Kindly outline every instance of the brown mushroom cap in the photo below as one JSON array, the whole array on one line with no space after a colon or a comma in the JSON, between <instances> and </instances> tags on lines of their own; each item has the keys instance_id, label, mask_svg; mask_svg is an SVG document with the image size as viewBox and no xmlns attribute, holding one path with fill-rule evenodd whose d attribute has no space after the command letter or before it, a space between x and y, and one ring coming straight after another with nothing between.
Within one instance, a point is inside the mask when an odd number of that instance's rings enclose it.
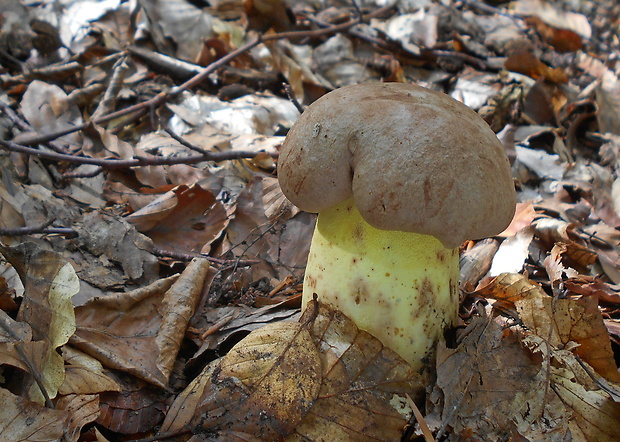
<instances>
[{"instance_id":1,"label":"brown mushroom cap","mask_svg":"<svg viewBox=\"0 0 620 442\"><path fill-rule=\"evenodd\" d=\"M449 249L468 239L476 239L498 234L511 222L515 207L515 194L509 162L501 143L483 119L473 110L444 94L414 85L401 83L372 83L347 86L327 94L309 106L289 132L283 145L279 159L278 172L281 187L288 199L301 209L310 212L320 212L352 197L363 218L371 225L379 229L421 233L436 237Z\"/></svg>"}]
</instances>

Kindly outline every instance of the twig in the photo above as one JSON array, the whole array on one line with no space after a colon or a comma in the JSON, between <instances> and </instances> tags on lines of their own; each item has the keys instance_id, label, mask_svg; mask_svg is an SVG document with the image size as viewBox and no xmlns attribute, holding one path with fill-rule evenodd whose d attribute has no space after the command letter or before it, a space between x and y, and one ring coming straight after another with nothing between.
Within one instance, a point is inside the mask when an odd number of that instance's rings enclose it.
<instances>
[{"instance_id":1,"label":"twig","mask_svg":"<svg viewBox=\"0 0 620 442\"><path fill-rule=\"evenodd\" d=\"M231 265L235 264L241 267L246 267L260 263L260 260L240 260L236 259L232 260L227 260L213 257L203 254L197 254L177 252L170 251L155 247L153 250L153 254L157 256L172 258L181 261L190 261L197 257L202 257L215 264L222 265Z\"/></svg>"},{"instance_id":2,"label":"twig","mask_svg":"<svg viewBox=\"0 0 620 442\"><path fill-rule=\"evenodd\" d=\"M194 145L183 138L179 136L171 130L169 129L164 129L166 133L172 137L175 140L181 144L189 149L200 153L204 155L209 153L208 151L200 147Z\"/></svg>"},{"instance_id":3,"label":"twig","mask_svg":"<svg viewBox=\"0 0 620 442\"><path fill-rule=\"evenodd\" d=\"M102 99L101 99L97 108L93 114L93 119L105 114L112 110L116 105L118 93L123 85L123 81L126 75L129 66L126 63L126 57L122 57L116 61L113 67L113 73L109 82L108 88L106 90Z\"/></svg>"},{"instance_id":4,"label":"twig","mask_svg":"<svg viewBox=\"0 0 620 442\"><path fill-rule=\"evenodd\" d=\"M303 113L305 109L303 105L301 105L297 99L291 86L287 83L283 83L283 87L288 97L290 102L294 105L300 114L302 114Z\"/></svg>"},{"instance_id":5,"label":"twig","mask_svg":"<svg viewBox=\"0 0 620 442\"><path fill-rule=\"evenodd\" d=\"M0 229L0 236L5 236L9 237L26 235L39 234L49 235L52 234L63 235L72 238L78 236L77 232L70 228L51 227L41 226L36 227L25 227L10 229Z\"/></svg>"},{"instance_id":6,"label":"twig","mask_svg":"<svg viewBox=\"0 0 620 442\"><path fill-rule=\"evenodd\" d=\"M254 158L260 154L264 153L264 151L254 152L244 151L211 152L204 154L179 157L160 157L154 156L146 158L140 157L128 160L103 159L52 152L44 152L40 150L0 139L0 145L10 151L17 152L57 161L64 161L73 163L97 165L107 170L114 170L131 168L135 167L165 165L186 164L194 164L206 161L220 162L237 159Z\"/></svg>"},{"instance_id":7,"label":"twig","mask_svg":"<svg viewBox=\"0 0 620 442\"><path fill-rule=\"evenodd\" d=\"M72 179L81 178L92 178L97 176L102 173L104 169L100 167L97 167L92 170L88 172L66 172L61 175L61 180L68 181Z\"/></svg>"},{"instance_id":8,"label":"twig","mask_svg":"<svg viewBox=\"0 0 620 442\"><path fill-rule=\"evenodd\" d=\"M25 132L24 137L31 133L36 133L32 126L26 122L26 121L19 117L17 113L12 110L7 104L0 102L0 111L2 111L16 127ZM46 145L53 150L60 153L68 153L67 149L57 143L53 141L49 141Z\"/></svg>"}]
</instances>

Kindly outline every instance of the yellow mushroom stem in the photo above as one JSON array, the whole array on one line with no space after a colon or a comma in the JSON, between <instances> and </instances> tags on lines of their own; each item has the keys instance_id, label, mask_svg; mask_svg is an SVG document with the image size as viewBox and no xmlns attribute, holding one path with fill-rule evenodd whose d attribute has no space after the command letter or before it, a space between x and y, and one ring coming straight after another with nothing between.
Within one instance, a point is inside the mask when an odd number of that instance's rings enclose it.
<instances>
[{"instance_id":1,"label":"yellow mushroom stem","mask_svg":"<svg viewBox=\"0 0 620 442\"><path fill-rule=\"evenodd\" d=\"M302 305L306 305L316 292L319 301L333 305L353 320L361 329L366 330L396 352L418 370L423 370L433 355L436 344L446 328L454 324L457 317L458 299L459 258L457 249L446 249L439 240L431 236L405 232L381 230L371 226L362 218L351 199L319 214L310 250L304 283Z\"/></svg>"}]
</instances>

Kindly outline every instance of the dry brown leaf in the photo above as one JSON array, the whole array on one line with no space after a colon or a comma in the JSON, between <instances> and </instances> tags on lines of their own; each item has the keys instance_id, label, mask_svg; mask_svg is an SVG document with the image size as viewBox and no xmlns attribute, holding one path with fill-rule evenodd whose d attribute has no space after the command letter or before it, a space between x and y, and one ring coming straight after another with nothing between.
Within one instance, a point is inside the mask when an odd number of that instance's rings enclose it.
<instances>
[{"instance_id":1,"label":"dry brown leaf","mask_svg":"<svg viewBox=\"0 0 620 442\"><path fill-rule=\"evenodd\" d=\"M471 292L476 285L489 270L494 256L498 249L500 244L496 239L489 238L478 242L472 247L461 253L460 258L460 287Z\"/></svg>"},{"instance_id":2,"label":"dry brown leaf","mask_svg":"<svg viewBox=\"0 0 620 442\"><path fill-rule=\"evenodd\" d=\"M207 330L202 335L196 338L195 343L201 347L197 355L206 350L216 350L233 335L238 334L245 335L271 322L297 319L296 315L299 315L299 310L283 309L281 305L269 305L261 308L250 308L246 306L230 306L205 309L200 315L195 315L192 319L192 327L197 330Z\"/></svg>"},{"instance_id":3,"label":"dry brown leaf","mask_svg":"<svg viewBox=\"0 0 620 442\"><path fill-rule=\"evenodd\" d=\"M440 411L443 423L442 430L451 429L458 437L488 440L501 440L509 432L514 436L520 430L538 431L537 436L530 440L563 440L567 433L562 421L554 419L546 429L539 419L543 414L547 418L553 417L562 403L557 399L547 394L546 384L547 377L541 367L541 358L532 356L519 342L519 335L510 329L504 329L492 319L476 317L464 332L464 337L456 350L441 345L438 350L437 363L437 384L430 398Z\"/></svg>"},{"instance_id":4,"label":"dry brown leaf","mask_svg":"<svg viewBox=\"0 0 620 442\"><path fill-rule=\"evenodd\" d=\"M34 442L59 441L67 429L67 423L69 416L66 411L46 408L28 400L14 395L7 390L0 388L0 428L0 439L6 441Z\"/></svg>"},{"instance_id":5,"label":"dry brown leaf","mask_svg":"<svg viewBox=\"0 0 620 442\"><path fill-rule=\"evenodd\" d=\"M564 287L571 292L574 293L586 296L595 296L601 301L611 303L620 304L620 286L610 284L603 281L599 278L585 275L579 275L579 276L567 279L564 283Z\"/></svg>"},{"instance_id":6,"label":"dry brown leaf","mask_svg":"<svg viewBox=\"0 0 620 442\"><path fill-rule=\"evenodd\" d=\"M36 80L31 82L23 96L20 110L36 132L43 133L53 133L60 130L65 130L83 122L81 113L78 107L73 103L59 86ZM74 132L56 139L60 144L73 151L81 147L83 136L78 132ZM14 140L18 143L22 140L26 140L33 134L27 133Z\"/></svg>"},{"instance_id":7,"label":"dry brown leaf","mask_svg":"<svg viewBox=\"0 0 620 442\"><path fill-rule=\"evenodd\" d=\"M577 300L567 299L554 299L541 292L540 296L531 297L515 303L521 319L530 330L550 342L550 344L560 348L569 345L571 341L580 345L573 351L604 377L615 382L620 382L620 375L614 359L608 334L598 307L598 299L591 297L583 297Z\"/></svg>"},{"instance_id":8,"label":"dry brown leaf","mask_svg":"<svg viewBox=\"0 0 620 442\"><path fill-rule=\"evenodd\" d=\"M32 339L43 342L48 345L38 346L38 351L31 353L30 359L36 363L36 375L40 376L47 394L51 398L55 397L58 389L64 381L64 362L56 349L67 343L75 328L75 317L71 299L79 290L79 281L71 265L56 252L49 251L34 243L24 243L14 247L0 247L0 251L15 268L24 284L24 298L17 316L17 321L29 324L32 330ZM21 387L27 390L30 399L42 404L45 400L40 388L31 378ZM34 349L33 345L27 345L25 349L28 354Z\"/></svg>"},{"instance_id":9,"label":"dry brown leaf","mask_svg":"<svg viewBox=\"0 0 620 442\"><path fill-rule=\"evenodd\" d=\"M595 374L569 350L554 348L542 337L534 335L529 335L522 341L533 352L543 355L543 368L548 371L549 386L562 402L562 412L563 420L569 420L568 424L573 440L596 441L616 441L620 436L620 405L617 400L619 388L618 384L609 383Z\"/></svg>"},{"instance_id":10,"label":"dry brown leaf","mask_svg":"<svg viewBox=\"0 0 620 442\"><path fill-rule=\"evenodd\" d=\"M234 216L226 232L226 238L219 251L221 254L230 253L236 258L251 259L260 259L261 263L254 265L246 271L251 275L251 280L255 281L263 277L281 279L289 275L301 278L307 259L314 223L315 215L296 211L289 202L285 203L280 189L275 178L257 176L239 195Z\"/></svg>"},{"instance_id":11,"label":"dry brown leaf","mask_svg":"<svg viewBox=\"0 0 620 442\"><path fill-rule=\"evenodd\" d=\"M318 316L311 324L311 333L320 351L323 374L323 381L315 404L306 417L287 440L320 440L328 433L332 441L400 440L404 428L411 418L413 411L408 405L407 394L418 402L426 382L425 376L418 373L394 352L383 346L381 342L366 332L358 329L353 322L340 312L320 303ZM311 311L309 306L301 320L302 324Z\"/></svg>"},{"instance_id":12,"label":"dry brown leaf","mask_svg":"<svg viewBox=\"0 0 620 442\"><path fill-rule=\"evenodd\" d=\"M583 37L589 39L593 33L587 18L583 15L578 13L562 10L554 4L543 0L516 0L511 6L514 13L527 16L534 16L550 26L564 30L570 30Z\"/></svg>"},{"instance_id":13,"label":"dry brown leaf","mask_svg":"<svg viewBox=\"0 0 620 442\"><path fill-rule=\"evenodd\" d=\"M161 432L176 431L192 428L210 432L217 440L271 440L288 436L288 440L320 440L328 433L331 440L398 440L412 413L406 401L406 394L418 399L424 387L423 378L394 353L369 334L360 330L343 314L312 302L298 323L281 322L267 326L253 332L233 348L227 356L209 365L175 401L162 427Z\"/></svg>"},{"instance_id":14,"label":"dry brown leaf","mask_svg":"<svg viewBox=\"0 0 620 442\"><path fill-rule=\"evenodd\" d=\"M182 393L172 406L161 431L175 431L188 426L205 430L217 428L224 435L237 432L252 435L255 439L276 440L290 433L305 415L314 402L318 393L321 379L320 361L317 349L308 331L302 324L291 322L278 322L254 331L232 349L225 357L213 364Z\"/></svg>"},{"instance_id":15,"label":"dry brown leaf","mask_svg":"<svg viewBox=\"0 0 620 442\"><path fill-rule=\"evenodd\" d=\"M73 442L77 442L80 437L82 428L86 425L96 420L99 414L99 395L70 395L64 396L58 400L56 406L58 410L64 410L69 414L68 429L64 436L64 440Z\"/></svg>"},{"instance_id":16,"label":"dry brown leaf","mask_svg":"<svg viewBox=\"0 0 620 442\"><path fill-rule=\"evenodd\" d=\"M171 252L192 253L208 253L210 249L210 244L221 235L228 225L229 220L227 211L222 203L208 190L202 188L198 185L188 186L179 186L156 199L146 206L125 218L141 232L146 232L157 247Z\"/></svg>"},{"instance_id":17,"label":"dry brown leaf","mask_svg":"<svg viewBox=\"0 0 620 442\"><path fill-rule=\"evenodd\" d=\"M123 434L134 435L148 431L159 425L164 418L168 393L161 389L147 385L136 379L128 378L129 382L124 383L122 392L105 392L100 394L100 412L96 422L111 431Z\"/></svg>"},{"instance_id":18,"label":"dry brown leaf","mask_svg":"<svg viewBox=\"0 0 620 442\"><path fill-rule=\"evenodd\" d=\"M615 382L620 381L620 375L614 359L608 334L601 314L598 308L597 299L592 297L586 297L578 299L555 299L548 295L539 287L521 275L513 274L503 274L496 278L478 292L481 295L510 302L515 305L520 318L529 331L547 340L549 344L559 348L563 348L571 343L579 344L573 351L604 377Z\"/></svg>"},{"instance_id":19,"label":"dry brown leaf","mask_svg":"<svg viewBox=\"0 0 620 442\"><path fill-rule=\"evenodd\" d=\"M63 384L59 389L59 393L63 395L76 394L90 394L99 393L105 391L121 391L121 387L118 382L106 373L101 363L96 359L71 347L63 347L63 357L65 361L65 379Z\"/></svg>"},{"instance_id":20,"label":"dry brown leaf","mask_svg":"<svg viewBox=\"0 0 620 442\"><path fill-rule=\"evenodd\" d=\"M569 29L561 29L549 25L539 18L535 16L526 18L526 22L531 26L533 26L541 37L543 41L551 45L559 52L574 52L583 48L583 44L582 37L575 32Z\"/></svg>"},{"instance_id":21,"label":"dry brown leaf","mask_svg":"<svg viewBox=\"0 0 620 442\"><path fill-rule=\"evenodd\" d=\"M562 262L562 256L567 250L567 245L563 243L557 242L553 247L548 256L544 260L543 265L549 277L554 294L559 294L560 290L563 286L563 280L567 277L575 277L579 273L570 267L566 268Z\"/></svg>"},{"instance_id":22,"label":"dry brown leaf","mask_svg":"<svg viewBox=\"0 0 620 442\"><path fill-rule=\"evenodd\" d=\"M146 381L165 388L190 318L194 311L202 292L202 288L209 266L207 259L194 259L178 279L174 277L160 280L143 289L121 294L116 294L94 299L76 309L77 331L70 342L79 349L101 361L105 366L128 372Z\"/></svg>"},{"instance_id":23,"label":"dry brown leaf","mask_svg":"<svg viewBox=\"0 0 620 442\"><path fill-rule=\"evenodd\" d=\"M26 225L23 213L22 206L14 194L14 192L9 192L6 188L4 183L0 181L0 227L4 229L18 228ZM3 242L8 245L15 243L15 238L2 237Z\"/></svg>"},{"instance_id":24,"label":"dry brown leaf","mask_svg":"<svg viewBox=\"0 0 620 442\"><path fill-rule=\"evenodd\" d=\"M157 259L151 252L153 245L150 239L136 231L134 227L124 220L103 212L93 212L84 216L73 226L79 235L84 250L77 250L71 255L80 279L104 290L112 288L117 289L133 283L147 284L157 279Z\"/></svg>"},{"instance_id":25,"label":"dry brown leaf","mask_svg":"<svg viewBox=\"0 0 620 442\"><path fill-rule=\"evenodd\" d=\"M497 236L504 237L509 237L514 235L525 227L530 226L534 220L536 212L531 201L517 203L514 217L509 226L501 233Z\"/></svg>"},{"instance_id":26,"label":"dry brown leaf","mask_svg":"<svg viewBox=\"0 0 620 442\"><path fill-rule=\"evenodd\" d=\"M543 79L550 82L559 84L568 82L568 75L560 68L552 68L541 61L530 51L519 51L510 55L506 60L504 64L505 68L511 71L520 73L528 76L534 79Z\"/></svg>"},{"instance_id":27,"label":"dry brown leaf","mask_svg":"<svg viewBox=\"0 0 620 442\"><path fill-rule=\"evenodd\" d=\"M439 433L449 430L458 437L476 440L505 440L506 436L513 440L540 440L561 442L571 438L578 441L595 440L608 441L616 440L620 434L619 416L620 406L612 397L618 386L590 376L573 352L550 345L547 339L523 329L501 326L497 320L477 316L464 332L457 349L439 348L437 363L437 383L430 398L435 407L430 416L440 414L443 422Z\"/></svg>"}]
</instances>

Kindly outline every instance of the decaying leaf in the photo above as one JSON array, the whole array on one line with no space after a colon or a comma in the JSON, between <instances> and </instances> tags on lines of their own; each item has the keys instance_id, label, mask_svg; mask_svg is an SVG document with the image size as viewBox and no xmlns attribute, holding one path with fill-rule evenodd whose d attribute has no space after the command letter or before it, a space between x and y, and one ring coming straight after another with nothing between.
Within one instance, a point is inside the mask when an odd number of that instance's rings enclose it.
<instances>
[{"instance_id":1,"label":"decaying leaf","mask_svg":"<svg viewBox=\"0 0 620 442\"><path fill-rule=\"evenodd\" d=\"M443 422L440 433L448 429L458 437L491 440L519 439L523 437L529 440L564 441L568 438L581 441L591 440L612 441L620 437L620 406L605 389L597 385L580 364L572 351L561 349L550 344L546 338L533 334L523 337L523 332L514 327L504 328L494 319L476 317L468 327L457 349L439 348L437 362L437 383L430 398Z\"/></svg>"},{"instance_id":2,"label":"decaying leaf","mask_svg":"<svg viewBox=\"0 0 620 442\"><path fill-rule=\"evenodd\" d=\"M290 274L300 279L306 262L315 219L314 215L298 211L284 198L275 178L257 176L239 195L234 218L228 227L225 240L219 252L223 254L227 253L237 258L262 260L259 264L253 266L246 271L252 275L252 280L257 280L263 277L282 279Z\"/></svg>"},{"instance_id":3,"label":"decaying leaf","mask_svg":"<svg viewBox=\"0 0 620 442\"><path fill-rule=\"evenodd\" d=\"M212 242L219 237L229 222L228 214L223 204L208 190L201 188L199 184L192 186L178 186L126 218L129 222L135 225L140 232L147 233L156 246L164 250L186 253L208 253Z\"/></svg>"},{"instance_id":4,"label":"decaying leaf","mask_svg":"<svg viewBox=\"0 0 620 442\"><path fill-rule=\"evenodd\" d=\"M437 383L430 399L441 409L442 430L450 428L461 437L472 435L484 436L489 440L499 440L500 436L518 416L527 421L534 421L542 411L541 407L547 399L544 387L545 375L539 373L541 359L532 358L523 348L514 333L504 333L499 325L493 320L477 317L465 331L465 337L456 349L449 349L442 345L438 348L437 365Z\"/></svg>"},{"instance_id":5,"label":"decaying leaf","mask_svg":"<svg viewBox=\"0 0 620 442\"><path fill-rule=\"evenodd\" d=\"M219 430L224 438L227 433L246 433L250 439L276 440L289 434L305 415L316 399L321 381L320 361L317 349L308 331L302 324L291 322L279 322L265 326L249 335L237 345L221 360L211 364L174 402L161 431L174 431L189 427L208 431L211 427Z\"/></svg>"},{"instance_id":6,"label":"decaying leaf","mask_svg":"<svg viewBox=\"0 0 620 442\"><path fill-rule=\"evenodd\" d=\"M128 376L124 378L122 392L104 392L99 395L100 407L100 412L96 422L100 426L117 433L133 435L147 431L157 425L163 420L166 407L165 401L168 396L168 392Z\"/></svg>"},{"instance_id":7,"label":"decaying leaf","mask_svg":"<svg viewBox=\"0 0 620 442\"><path fill-rule=\"evenodd\" d=\"M550 345L560 348L573 344L577 344L575 351L582 359L595 368L597 372L606 378L615 382L620 381L620 375L616 367L607 331L601 314L597 307L597 299L590 297L583 297L579 299L555 299L549 296L537 285L520 275L512 274L504 274L499 276L480 292L489 297L505 300L514 304L520 317L527 329L548 341Z\"/></svg>"},{"instance_id":8,"label":"decaying leaf","mask_svg":"<svg viewBox=\"0 0 620 442\"><path fill-rule=\"evenodd\" d=\"M30 84L23 97L22 104L22 111L29 122L35 130L42 133L58 131L79 124L83 121L81 113L78 107L71 101L63 90L59 86L36 80ZM57 139L68 149L72 150L81 147L83 137L79 134L74 132ZM23 135L24 141L31 134Z\"/></svg>"},{"instance_id":9,"label":"decaying leaf","mask_svg":"<svg viewBox=\"0 0 620 442\"><path fill-rule=\"evenodd\" d=\"M328 433L331 440L398 440L411 414L405 395L418 398L424 386L423 378L394 353L369 334L359 330L345 315L312 301L299 323L283 322L271 324L253 332L235 346L225 357L210 364L175 401L161 429L165 433L190 429L194 432L207 433L217 440L272 440L286 437L290 440L319 440Z\"/></svg>"},{"instance_id":10,"label":"decaying leaf","mask_svg":"<svg viewBox=\"0 0 620 442\"><path fill-rule=\"evenodd\" d=\"M357 328L353 322L340 312L319 304L318 317L310 323L312 335L320 351L323 379L317 400L306 417L296 429L290 440L321 440L327 433L333 441L360 440L399 440L406 425L413 414L405 395L418 400L427 380L391 350L383 346L381 342L366 332ZM311 311L310 305L300 320L302 324Z\"/></svg>"}]
</instances>

